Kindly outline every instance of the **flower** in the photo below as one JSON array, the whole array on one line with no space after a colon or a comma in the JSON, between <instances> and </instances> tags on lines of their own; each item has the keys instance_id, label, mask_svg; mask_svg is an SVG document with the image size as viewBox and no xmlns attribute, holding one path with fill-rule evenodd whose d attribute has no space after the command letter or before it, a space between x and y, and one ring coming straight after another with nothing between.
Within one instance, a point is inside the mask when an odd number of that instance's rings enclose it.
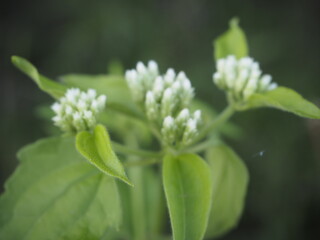
<instances>
[{"instance_id":1,"label":"flower","mask_svg":"<svg viewBox=\"0 0 320 240\"><path fill-rule=\"evenodd\" d=\"M88 130L92 130L96 123L96 115L104 109L107 97L104 95L97 96L96 90L92 89L88 89L87 92L81 91L77 88L71 88L66 91L65 96L61 98L50 107L56 114L52 119L55 125L59 127L62 131L69 132L78 132Z\"/></svg>"},{"instance_id":2,"label":"flower","mask_svg":"<svg viewBox=\"0 0 320 240\"><path fill-rule=\"evenodd\" d=\"M237 60L235 56L231 55L223 59L219 59L217 62L217 71L213 75L213 80L216 85L220 88L230 93L235 100L246 101L252 94L257 93L262 93L277 88L277 83L271 83L272 77L266 74L262 76L262 72L260 69L259 64L249 57L245 57Z\"/></svg>"},{"instance_id":3,"label":"flower","mask_svg":"<svg viewBox=\"0 0 320 240\"><path fill-rule=\"evenodd\" d=\"M192 114L191 115L189 109L185 108L175 117L168 116L164 119L161 131L164 141L168 145L180 145L184 146L189 145L198 134L198 128L201 122L201 112L199 109Z\"/></svg>"},{"instance_id":4,"label":"flower","mask_svg":"<svg viewBox=\"0 0 320 240\"><path fill-rule=\"evenodd\" d=\"M155 61L149 61L147 66L140 62L139 61L135 69L126 71L125 77L134 100L143 108L149 121L161 129L161 132L164 140L167 144L171 145L180 143L185 144L189 143L191 138L196 134L198 125L201 121L201 114L200 110L196 111L194 116L190 116L188 108L194 96L194 90L189 79L187 78L186 74L182 71L177 74L172 68L169 68L164 75L159 75L158 66ZM189 124L188 130L186 130L188 125L187 123L189 119L194 119ZM186 136L184 134L185 130L187 131Z\"/></svg>"}]
</instances>

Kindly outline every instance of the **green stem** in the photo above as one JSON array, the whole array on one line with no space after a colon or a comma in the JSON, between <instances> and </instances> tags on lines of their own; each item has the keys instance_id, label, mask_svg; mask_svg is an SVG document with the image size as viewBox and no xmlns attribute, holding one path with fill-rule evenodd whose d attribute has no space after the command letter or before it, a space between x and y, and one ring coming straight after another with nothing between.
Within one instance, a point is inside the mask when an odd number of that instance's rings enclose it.
<instances>
[{"instance_id":1,"label":"green stem","mask_svg":"<svg viewBox=\"0 0 320 240\"><path fill-rule=\"evenodd\" d=\"M135 168L129 168L128 171L129 178L131 179L135 186L134 188L130 188L131 202L131 211L132 220L131 218L132 230L132 240L147 240L146 232L147 233L146 225L147 227L146 218L144 192L143 186L144 186L143 172L143 168L139 167ZM126 144L133 147L137 147L137 142L133 135L129 133L126 138ZM136 157L129 154L128 158L128 163L131 162L133 163L141 161Z\"/></svg>"},{"instance_id":2,"label":"green stem","mask_svg":"<svg viewBox=\"0 0 320 240\"><path fill-rule=\"evenodd\" d=\"M224 123L234 114L235 110L233 106L234 105L227 105L229 106L225 108L215 120L210 123L205 127L203 129L196 138L193 142L195 142L194 143L199 141L205 137L206 137L209 132L218 127L222 124Z\"/></svg>"},{"instance_id":3,"label":"green stem","mask_svg":"<svg viewBox=\"0 0 320 240\"><path fill-rule=\"evenodd\" d=\"M196 145L192 146L185 150L188 152L195 153L200 152L215 144L216 142L216 140L209 139L209 140L202 142Z\"/></svg>"},{"instance_id":4,"label":"green stem","mask_svg":"<svg viewBox=\"0 0 320 240\"><path fill-rule=\"evenodd\" d=\"M161 162L161 159L159 158L157 159L147 159L136 161L132 162L134 161L128 161L122 164L126 167L128 167L143 166L155 164Z\"/></svg>"},{"instance_id":5,"label":"green stem","mask_svg":"<svg viewBox=\"0 0 320 240\"><path fill-rule=\"evenodd\" d=\"M164 154L160 152L156 152L144 150L128 147L118 143L114 142L112 142L112 145L115 151L116 152L126 154L130 154L143 157L159 157L163 155Z\"/></svg>"}]
</instances>

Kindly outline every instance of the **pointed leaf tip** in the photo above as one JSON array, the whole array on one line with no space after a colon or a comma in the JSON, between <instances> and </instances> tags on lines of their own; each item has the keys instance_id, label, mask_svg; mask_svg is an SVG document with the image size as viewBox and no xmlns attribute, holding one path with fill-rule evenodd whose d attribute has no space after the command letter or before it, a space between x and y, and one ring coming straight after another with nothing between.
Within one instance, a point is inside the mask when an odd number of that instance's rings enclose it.
<instances>
[{"instance_id":1,"label":"pointed leaf tip","mask_svg":"<svg viewBox=\"0 0 320 240\"><path fill-rule=\"evenodd\" d=\"M38 86L39 88L50 95L54 98L57 99L63 96L67 88L67 87L46 77L41 75L33 64L32 64L27 60L21 57L17 56L13 56L12 55L11 60L15 67L16 67L22 72L32 79Z\"/></svg>"},{"instance_id":2,"label":"pointed leaf tip","mask_svg":"<svg viewBox=\"0 0 320 240\"><path fill-rule=\"evenodd\" d=\"M320 119L320 109L315 105L302 97L300 94L289 88L283 87L279 87L275 89L261 94L255 94L249 99L248 104L248 108L270 107L289 112L299 116L314 119Z\"/></svg>"},{"instance_id":3,"label":"pointed leaf tip","mask_svg":"<svg viewBox=\"0 0 320 240\"><path fill-rule=\"evenodd\" d=\"M214 42L214 54L215 60L216 60L227 57L229 55L233 55L237 57L238 58L240 58L248 56L249 52L248 47L246 36L244 32L239 25L239 19L235 17L230 20L229 25L229 29L218 37Z\"/></svg>"},{"instance_id":4,"label":"pointed leaf tip","mask_svg":"<svg viewBox=\"0 0 320 240\"><path fill-rule=\"evenodd\" d=\"M120 161L114 152L112 148L110 138L107 132L105 127L102 125L97 125L94 130L93 134L89 132L85 131L78 133L76 139L76 147L79 152L92 164L98 168L102 172L111 176L118 178L126 183L131 186L133 185L128 178Z\"/></svg>"}]
</instances>

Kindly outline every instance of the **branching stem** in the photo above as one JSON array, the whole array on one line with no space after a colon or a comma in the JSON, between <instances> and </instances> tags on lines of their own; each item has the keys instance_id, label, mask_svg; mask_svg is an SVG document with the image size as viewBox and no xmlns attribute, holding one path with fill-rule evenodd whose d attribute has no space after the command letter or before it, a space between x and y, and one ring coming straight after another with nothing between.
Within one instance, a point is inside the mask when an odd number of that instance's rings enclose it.
<instances>
[{"instance_id":1,"label":"branching stem","mask_svg":"<svg viewBox=\"0 0 320 240\"><path fill-rule=\"evenodd\" d=\"M202 129L202 130L193 142L197 142L201 140L205 137L206 137L209 132L218 127L222 124L224 123L234 114L235 110L233 106L234 105L227 105L229 106L225 108L217 118Z\"/></svg>"},{"instance_id":2,"label":"branching stem","mask_svg":"<svg viewBox=\"0 0 320 240\"><path fill-rule=\"evenodd\" d=\"M122 153L127 155L130 154L142 157L148 157L155 158L160 157L164 154L161 152L156 152L144 150L128 147L118 143L114 142L112 142L112 145L115 151L115 152Z\"/></svg>"},{"instance_id":3,"label":"branching stem","mask_svg":"<svg viewBox=\"0 0 320 240\"><path fill-rule=\"evenodd\" d=\"M136 161L129 161L122 164L126 167L128 167L143 166L150 165L158 163L159 163L163 160L160 158L155 158L153 159L147 159Z\"/></svg>"}]
</instances>

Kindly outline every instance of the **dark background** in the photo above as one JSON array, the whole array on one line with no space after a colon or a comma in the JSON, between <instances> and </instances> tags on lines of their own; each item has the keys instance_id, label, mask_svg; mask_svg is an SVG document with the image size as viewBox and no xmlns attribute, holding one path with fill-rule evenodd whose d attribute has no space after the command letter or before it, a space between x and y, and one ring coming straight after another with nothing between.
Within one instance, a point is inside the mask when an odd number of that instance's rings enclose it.
<instances>
[{"instance_id":1,"label":"dark background","mask_svg":"<svg viewBox=\"0 0 320 240\"><path fill-rule=\"evenodd\" d=\"M2 187L4 181L12 172L17 164L15 152L24 145L46 135L43 126L43 122L35 113L35 109L39 104L53 102L48 96L37 89L34 83L12 66L10 62L10 55L23 56L35 64L44 75L55 78L66 73L105 73L109 62L116 60L121 61L125 68L132 68L138 60L146 61L154 58L163 70L169 67L186 71L196 89L196 95L220 110L226 105L223 93L213 86L211 78L214 68L212 57L212 40L227 29L229 19L238 15L247 34L250 47L250 55L259 61L264 72L271 73L277 83L295 89L316 104L320 104L320 48L320 8L317 0L309 1L294 0L290 1L260 0L241 1L231 0L197 1L193 0L133 1L118 0L102 1L67 0L61 1L35 0L31 1L11 0L1 4L0 11L0 134L0 182ZM221 239L285 240L320 239L320 122L303 119L286 113L269 109L260 109L237 114L233 119L235 123L243 128L245 133L239 141L227 140L237 151L246 163L250 171L251 179L244 214L238 227ZM258 155L263 150L263 156Z\"/></svg>"}]
</instances>

